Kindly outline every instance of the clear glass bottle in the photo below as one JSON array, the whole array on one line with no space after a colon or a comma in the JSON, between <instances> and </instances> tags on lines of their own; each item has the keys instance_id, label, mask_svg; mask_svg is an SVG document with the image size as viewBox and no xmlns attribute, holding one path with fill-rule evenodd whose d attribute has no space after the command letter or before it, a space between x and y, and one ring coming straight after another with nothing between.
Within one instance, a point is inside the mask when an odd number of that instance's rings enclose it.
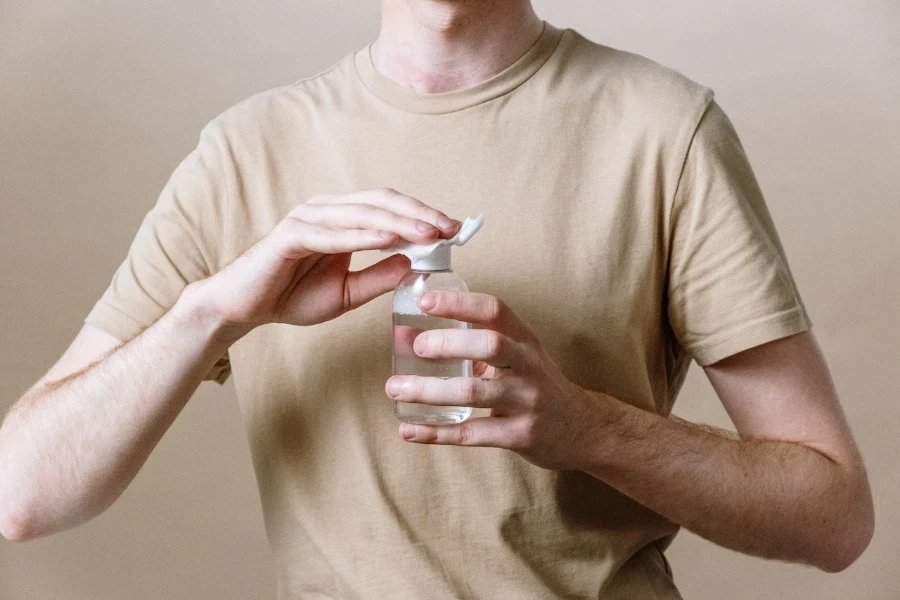
<instances>
[{"instance_id":1,"label":"clear glass bottle","mask_svg":"<svg viewBox=\"0 0 900 600\"><path fill-rule=\"evenodd\" d=\"M449 261L450 247L438 248L437 255L446 255L446 261L442 261L440 256L413 263L413 269L398 284L393 297L393 374L447 378L460 377L472 377L472 360L437 360L421 358L414 353L413 345L416 337L424 331L436 329L471 329L471 324L454 320L435 317L423 313L418 305L419 298L428 291L441 290L468 291L466 284L451 270ZM470 407L437 406L394 401L394 412L397 418L403 422L422 424L454 424L466 420L473 413Z\"/></svg>"}]
</instances>

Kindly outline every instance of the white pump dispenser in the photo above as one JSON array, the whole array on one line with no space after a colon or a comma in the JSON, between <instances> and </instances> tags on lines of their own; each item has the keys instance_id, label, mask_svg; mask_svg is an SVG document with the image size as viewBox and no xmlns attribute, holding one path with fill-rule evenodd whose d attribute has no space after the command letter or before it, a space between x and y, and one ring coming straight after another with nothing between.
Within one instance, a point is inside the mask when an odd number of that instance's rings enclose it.
<instances>
[{"instance_id":1,"label":"white pump dispenser","mask_svg":"<svg viewBox=\"0 0 900 600\"><path fill-rule=\"evenodd\" d=\"M415 271L422 271L426 272L451 270L451 246L463 246L482 226L484 222L483 214L473 219L467 217L458 232L453 238L439 240L430 244L421 245L404 242L384 252L400 253L408 257L411 261L411 269Z\"/></svg>"}]
</instances>

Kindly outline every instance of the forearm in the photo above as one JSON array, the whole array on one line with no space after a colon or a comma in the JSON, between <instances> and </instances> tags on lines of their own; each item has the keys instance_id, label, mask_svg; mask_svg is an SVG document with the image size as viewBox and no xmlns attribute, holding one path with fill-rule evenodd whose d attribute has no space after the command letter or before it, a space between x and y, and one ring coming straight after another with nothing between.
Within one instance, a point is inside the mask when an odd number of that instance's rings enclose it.
<instances>
[{"instance_id":1,"label":"forearm","mask_svg":"<svg viewBox=\"0 0 900 600\"><path fill-rule=\"evenodd\" d=\"M851 479L861 472L801 443L742 439L641 410L605 397L602 422L598 422L584 470L607 483L670 520L711 541L735 550L770 558L809 563L827 570L839 570L856 557L856 532L845 525L859 522L856 516L868 504L858 491L866 487Z\"/></svg>"},{"instance_id":2,"label":"forearm","mask_svg":"<svg viewBox=\"0 0 900 600\"><path fill-rule=\"evenodd\" d=\"M13 538L25 539L60 531L92 518L110 505L130 483L154 447L205 376L227 348L230 338L222 334L220 323L197 299L185 294L171 310L143 333L78 373L33 388L13 407L0 429L0 511Z\"/></svg>"}]
</instances>

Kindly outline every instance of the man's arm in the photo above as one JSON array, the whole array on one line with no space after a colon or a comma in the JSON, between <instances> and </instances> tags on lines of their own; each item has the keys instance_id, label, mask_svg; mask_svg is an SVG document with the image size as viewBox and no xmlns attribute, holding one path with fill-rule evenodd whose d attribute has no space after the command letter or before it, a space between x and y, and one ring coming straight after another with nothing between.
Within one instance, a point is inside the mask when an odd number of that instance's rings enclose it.
<instances>
[{"instance_id":1,"label":"man's arm","mask_svg":"<svg viewBox=\"0 0 900 600\"><path fill-rule=\"evenodd\" d=\"M455 426L400 425L401 437L412 442L501 447L513 450L544 468L584 470L673 522L725 547L769 558L809 563L827 571L842 571L858 557L871 539L874 523L872 500L863 464L837 400L826 364L811 334L804 333L755 347L708 367L706 371L738 429L739 437L646 411L569 383L541 346L533 332L496 298L483 294L442 292L424 295L419 306L431 315L471 322L485 327L479 330L437 330L419 334L414 347L418 355L429 358L470 358L488 365L483 378L441 380L414 376L392 377L387 384L387 394L396 400L492 409L492 417L472 419Z\"/></svg>"},{"instance_id":2,"label":"man's arm","mask_svg":"<svg viewBox=\"0 0 900 600\"><path fill-rule=\"evenodd\" d=\"M224 331L222 321L187 294L170 311L138 337L107 352L97 351L111 345L109 335L87 325L58 364L11 409L0 432L0 531L7 539L20 541L63 530L89 520L110 506L134 478L154 447L231 341ZM77 368L93 354L96 359L84 368Z\"/></svg>"},{"instance_id":3,"label":"man's arm","mask_svg":"<svg viewBox=\"0 0 900 600\"><path fill-rule=\"evenodd\" d=\"M258 325L275 322L307 326L333 319L394 288L410 267L405 257L395 255L360 271L349 272L352 251L389 248L402 239L420 244L454 236L460 225L442 213L396 191L385 189L316 197L292 210L270 233L219 273L188 285L167 313L128 343L116 348L116 340L96 329L87 327L59 363L13 407L0 429L0 533L10 540L24 540L69 528L95 516L112 504L134 477L155 446L205 376L232 343Z\"/></svg>"},{"instance_id":4,"label":"man's arm","mask_svg":"<svg viewBox=\"0 0 900 600\"><path fill-rule=\"evenodd\" d=\"M831 573L845 569L864 551L873 535L874 509L865 470L839 405L827 366L812 335L804 333L751 349L705 368L741 437L643 411L619 402L604 401L603 422L595 424L597 436L584 463L584 470L606 482L670 520L714 542L739 551L769 558L809 563Z\"/></svg>"}]
</instances>

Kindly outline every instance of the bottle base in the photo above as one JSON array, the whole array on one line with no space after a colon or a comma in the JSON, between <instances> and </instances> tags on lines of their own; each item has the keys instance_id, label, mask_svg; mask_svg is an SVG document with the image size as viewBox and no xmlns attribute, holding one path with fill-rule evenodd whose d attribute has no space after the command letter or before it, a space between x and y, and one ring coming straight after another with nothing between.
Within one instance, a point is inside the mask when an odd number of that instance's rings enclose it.
<instances>
[{"instance_id":1,"label":"bottle base","mask_svg":"<svg viewBox=\"0 0 900 600\"><path fill-rule=\"evenodd\" d=\"M423 405L417 405L418 410L413 413L412 411L395 410L395 415L399 421L411 424L436 425L449 425L461 423L469 418L472 413L472 409L463 407L451 410L441 407L430 407L428 408L439 409L430 411L422 410Z\"/></svg>"}]
</instances>

